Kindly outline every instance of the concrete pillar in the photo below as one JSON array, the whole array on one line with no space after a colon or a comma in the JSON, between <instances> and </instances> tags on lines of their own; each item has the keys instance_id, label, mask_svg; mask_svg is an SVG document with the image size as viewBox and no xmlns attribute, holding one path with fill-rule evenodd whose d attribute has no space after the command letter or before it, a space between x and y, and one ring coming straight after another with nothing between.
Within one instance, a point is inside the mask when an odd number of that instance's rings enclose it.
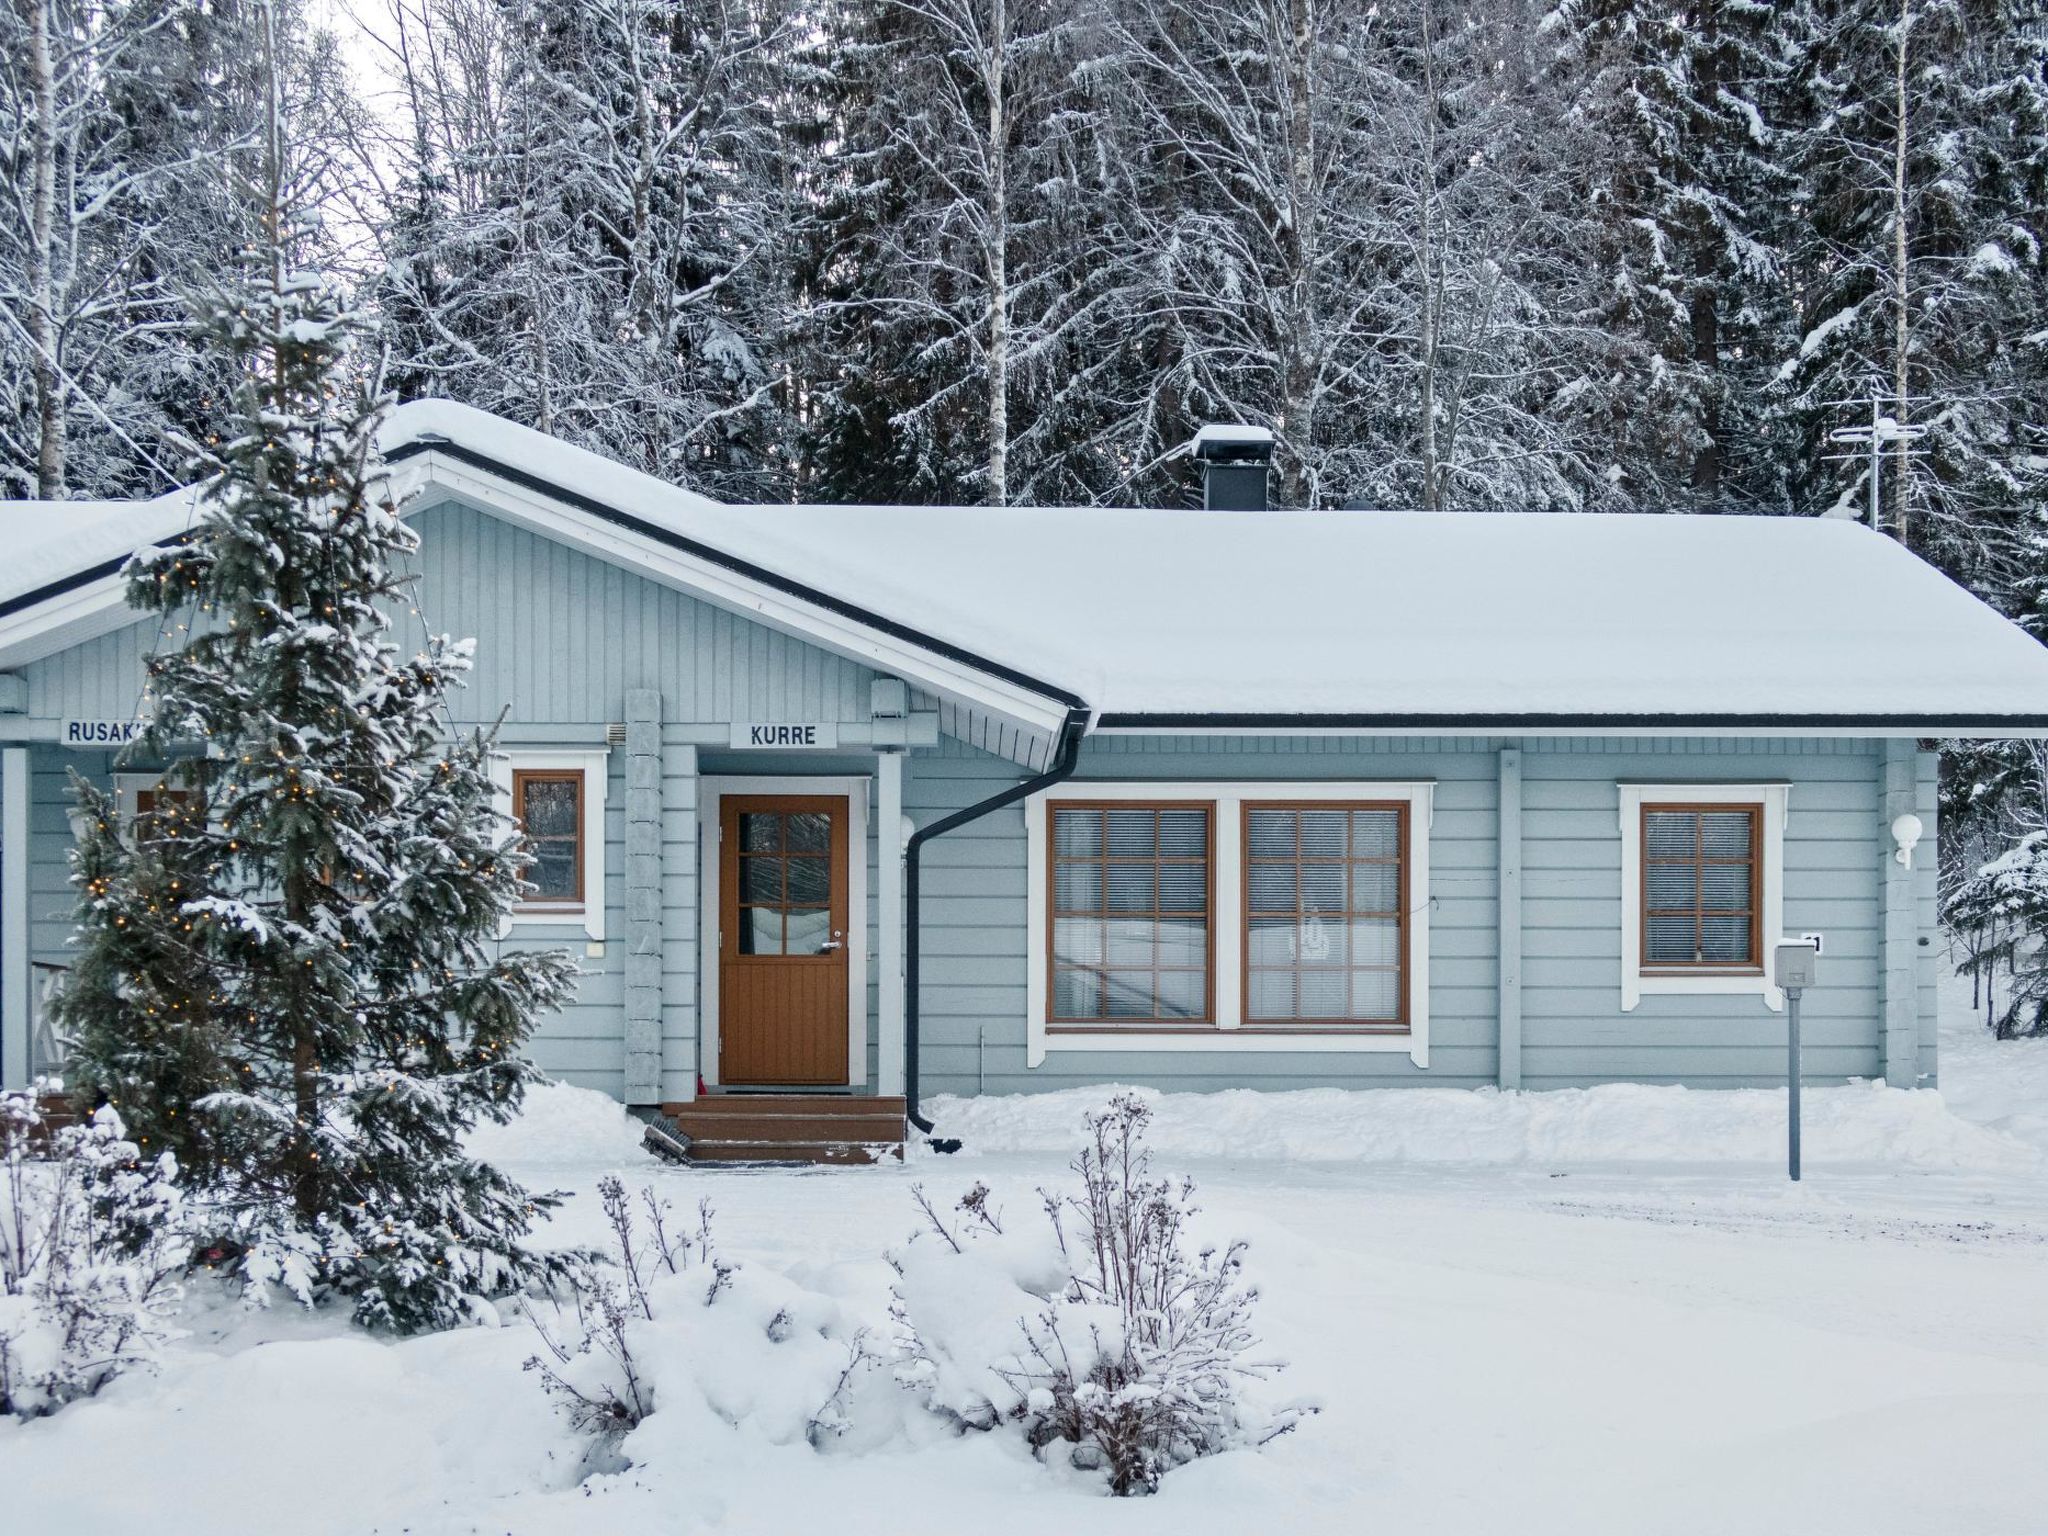
<instances>
[{"instance_id":1,"label":"concrete pillar","mask_svg":"<svg viewBox=\"0 0 2048 1536\"><path fill-rule=\"evenodd\" d=\"M29 900L30 754L26 747L0 748L0 1087L17 1088L28 1085L31 1068L30 1042L33 1007Z\"/></svg>"},{"instance_id":2,"label":"concrete pillar","mask_svg":"<svg viewBox=\"0 0 2048 1536\"><path fill-rule=\"evenodd\" d=\"M656 690L636 689L625 692L625 877L624 1098L629 1105L651 1105L661 1102L663 985L662 794L661 698Z\"/></svg>"},{"instance_id":3,"label":"concrete pillar","mask_svg":"<svg viewBox=\"0 0 2048 1536\"><path fill-rule=\"evenodd\" d=\"M1520 747L1506 746L1498 753L1498 1086L1513 1089L1521 1086L1522 1019L1521 1008L1522 964L1522 768Z\"/></svg>"},{"instance_id":4,"label":"concrete pillar","mask_svg":"<svg viewBox=\"0 0 2048 1536\"><path fill-rule=\"evenodd\" d=\"M877 845L878 975L877 979L878 1037L877 1093L885 1097L904 1093L905 1041L904 936L905 928L903 806L904 753L887 751L878 754L876 833Z\"/></svg>"}]
</instances>

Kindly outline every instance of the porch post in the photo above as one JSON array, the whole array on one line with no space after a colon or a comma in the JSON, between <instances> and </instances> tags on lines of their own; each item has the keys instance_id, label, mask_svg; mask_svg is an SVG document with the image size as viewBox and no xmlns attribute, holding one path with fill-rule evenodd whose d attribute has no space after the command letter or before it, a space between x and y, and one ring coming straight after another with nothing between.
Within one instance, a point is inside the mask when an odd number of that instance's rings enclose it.
<instances>
[{"instance_id":1,"label":"porch post","mask_svg":"<svg viewBox=\"0 0 2048 1536\"><path fill-rule=\"evenodd\" d=\"M31 1071L32 985L29 902L30 755L27 747L0 748L0 1086L15 1088L28 1086Z\"/></svg>"},{"instance_id":2,"label":"porch post","mask_svg":"<svg viewBox=\"0 0 2048 1536\"><path fill-rule=\"evenodd\" d=\"M905 930L903 808L904 754L898 751L879 752L875 833L877 840L878 975L877 982L878 1094L887 1098L903 1094L905 1081L904 934Z\"/></svg>"}]
</instances>

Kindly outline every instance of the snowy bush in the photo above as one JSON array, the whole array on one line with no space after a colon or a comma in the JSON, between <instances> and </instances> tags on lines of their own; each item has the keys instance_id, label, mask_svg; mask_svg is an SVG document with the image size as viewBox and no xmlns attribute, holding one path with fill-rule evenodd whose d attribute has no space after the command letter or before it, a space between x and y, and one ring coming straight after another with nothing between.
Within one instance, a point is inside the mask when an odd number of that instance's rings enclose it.
<instances>
[{"instance_id":1,"label":"snowy bush","mask_svg":"<svg viewBox=\"0 0 2048 1536\"><path fill-rule=\"evenodd\" d=\"M660 1443L684 1441L709 1429L745 1426L773 1443L805 1442L822 1449L850 1435L853 1401L881 1363L868 1347L867 1334L832 1301L769 1271L744 1270L718 1256L712 1241L710 1206L700 1202L694 1228L679 1227L670 1204L645 1187L632 1197L616 1176L601 1180L598 1193L609 1230L608 1252L574 1272L549 1315L530 1313L543 1347L528 1363L577 1429L592 1438L586 1465L604 1471L630 1465ZM888 1433L887 1414L875 1415L876 1432Z\"/></svg>"},{"instance_id":2,"label":"snowy bush","mask_svg":"<svg viewBox=\"0 0 2048 1536\"><path fill-rule=\"evenodd\" d=\"M69 1401L92 1395L123 1370L150 1362L169 1333L167 1318L178 1297L177 1279L187 1259L175 1162L168 1153L145 1161L111 1109L100 1109L89 1124L50 1130L32 1093L0 1094L0 1318L0 1411L27 1418L54 1411Z\"/></svg>"},{"instance_id":3,"label":"snowy bush","mask_svg":"<svg viewBox=\"0 0 2048 1536\"><path fill-rule=\"evenodd\" d=\"M907 1359L898 1377L966 1428L1019 1425L1033 1452L1102 1476L1117 1496L1152 1492L1165 1472L1189 1460L1269 1438L1291 1427L1298 1411L1254 1412L1243 1402L1243 1386L1279 1367L1250 1358L1255 1290L1243 1281L1244 1242L1191 1250L1187 1224L1195 1212L1192 1181L1155 1178L1143 1136L1151 1110L1136 1096L1120 1095L1086 1117L1087 1142L1072 1164L1080 1189L1068 1195L1040 1192L1045 1221L1028 1231L1010 1231L981 1184L961 1199L950 1222L918 1191L927 1229L898 1259L896 1311Z\"/></svg>"}]
</instances>

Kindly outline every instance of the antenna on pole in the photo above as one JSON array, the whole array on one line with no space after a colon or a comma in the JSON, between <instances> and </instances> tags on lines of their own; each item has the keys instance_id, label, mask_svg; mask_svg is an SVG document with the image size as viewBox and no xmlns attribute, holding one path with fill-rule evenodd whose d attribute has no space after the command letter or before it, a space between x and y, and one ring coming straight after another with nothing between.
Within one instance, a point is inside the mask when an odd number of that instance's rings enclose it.
<instances>
[{"instance_id":1,"label":"antenna on pole","mask_svg":"<svg viewBox=\"0 0 2048 1536\"><path fill-rule=\"evenodd\" d=\"M1904 408L1927 403L1930 397L1918 396L1898 397L1887 393L1879 381L1873 380L1868 401L1863 399L1826 401L1827 406L1840 408L1869 406L1869 423L1835 428L1828 433L1829 442L1857 445L1855 451L1824 455L1831 462L1858 462L1868 456L1868 493L1869 521L1873 530L1882 530L1882 468L1887 451L1897 454L1902 464L1917 451L1911 445L1926 435L1927 426L1903 421L1885 412L1885 404L1891 400L1906 415Z\"/></svg>"}]
</instances>

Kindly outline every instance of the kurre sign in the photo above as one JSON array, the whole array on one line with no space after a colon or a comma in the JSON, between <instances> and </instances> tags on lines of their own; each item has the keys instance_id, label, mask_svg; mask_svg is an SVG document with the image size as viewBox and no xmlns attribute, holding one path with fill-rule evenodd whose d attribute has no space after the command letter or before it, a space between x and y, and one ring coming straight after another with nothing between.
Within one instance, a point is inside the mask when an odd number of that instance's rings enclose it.
<instances>
[{"instance_id":1,"label":"kurre sign","mask_svg":"<svg viewBox=\"0 0 2048 1536\"><path fill-rule=\"evenodd\" d=\"M840 744L837 724L826 722L737 722L732 725L731 744L734 749L835 749Z\"/></svg>"}]
</instances>

